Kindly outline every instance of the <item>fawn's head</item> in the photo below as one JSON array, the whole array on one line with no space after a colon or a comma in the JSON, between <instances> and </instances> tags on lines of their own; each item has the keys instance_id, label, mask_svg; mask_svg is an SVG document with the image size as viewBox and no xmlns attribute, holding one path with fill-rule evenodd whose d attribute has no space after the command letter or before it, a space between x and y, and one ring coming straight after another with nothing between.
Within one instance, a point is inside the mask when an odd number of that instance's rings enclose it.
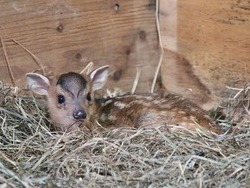
<instances>
[{"instance_id":1,"label":"fawn's head","mask_svg":"<svg viewBox=\"0 0 250 188\"><path fill-rule=\"evenodd\" d=\"M50 82L48 78L39 74L35 73L30 73L26 74L26 79L28 87L35 93L40 95L44 95L47 97L48 107L50 111L50 115L52 120L56 127L57 127L64 131L70 131L74 130L83 125L87 125L91 117L95 114L95 110L94 91L102 88L105 84L107 80L108 76L108 66L104 66L92 71L89 75L83 74L83 75L73 72L66 73L59 76L58 80Z\"/></svg>"}]
</instances>

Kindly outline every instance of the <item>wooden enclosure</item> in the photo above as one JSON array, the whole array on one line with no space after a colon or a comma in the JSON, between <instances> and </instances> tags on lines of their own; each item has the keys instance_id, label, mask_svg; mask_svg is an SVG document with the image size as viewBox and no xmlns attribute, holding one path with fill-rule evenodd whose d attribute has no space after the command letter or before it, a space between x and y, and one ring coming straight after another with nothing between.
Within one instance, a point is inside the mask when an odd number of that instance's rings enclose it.
<instances>
[{"instance_id":1,"label":"wooden enclosure","mask_svg":"<svg viewBox=\"0 0 250 188\"><path fill-rule=\"evenodd\" d=\"M218 102L222 97L227 98L233 90L228 90L226 86L242 88L246 83L250 81L250 4L248 0L214 0L210 1L202 0L191 0L187 1L169 0L167 1L161 0L160 13L161 32L162 40L165 51L164 58L162 64L162 76L163 84L171 91L176 92L191 98L201 104L207 103L211 108L211 101Z\"/></svg>"},{"instance_id":2,"label":"wooden enclosure","mask_svg":"<svg viewBox=\"0 0 250 188\"><path fill-rule=\"evenodd\" d=\"M53 1L45 0L36 1L20 0L12 0L8 1L0 0L0 34L1 38L0 63L0 81L11 83L10 75L6 65L6 56L13 73L17 86L23 87L26 72L38 71L40 68L30 54L31 53L37 57L49 76L69 71L81 71L90 61L94 62L96 67L102 65L110 64L110 75L107 88L119 87L125 91L131 91L136 75L139 75L139 82L136 92L149 92L160 57L161 52L157 30L156 11L156 0L101 0L97 1L87 0L57 0ZM190 98L201 105L209 104L213 101L218 101L218 98L227 96L226 86L241 86L250 79L250 5L248 0L214 0L210 1L200 0L181 1L175 0L159 0L160 37L164 52L160 76L157 83L157 88L164 88L172 92L178 93Z\"/></svg>"},{"instance_id":3,"label":"wooden enclosure","mask_svg":"<svg viewBox=\"0 0 250 188\"><path fill-rule=\"evenodd\" d=\"M109 64L111 68L109 84L115 87L122 86L124 90L131 90L137 69L142 69L138 90L146 92L150 88L155 69L159 59L157 34L155 24L155 1L141 1L112 0L108 1L104 0L97 1L89 0L69 0L57 1L43 0L39 1L17 0L15 1L0 1L0 18L1 34L11 67L18 85L23 83L25 73L34 71L40 68L26 51L19 45L15 43L12 39L17 41L35 55L46 68L47 73L52 71L54 75L68 71L81 71L92 60L96 66ZM10 83L9 74L3 58L1 58L0 63L1 68L0 73L0 79ZM1 57L3 57L3 50L1 50Z\"/></svg>"}]
</instances>

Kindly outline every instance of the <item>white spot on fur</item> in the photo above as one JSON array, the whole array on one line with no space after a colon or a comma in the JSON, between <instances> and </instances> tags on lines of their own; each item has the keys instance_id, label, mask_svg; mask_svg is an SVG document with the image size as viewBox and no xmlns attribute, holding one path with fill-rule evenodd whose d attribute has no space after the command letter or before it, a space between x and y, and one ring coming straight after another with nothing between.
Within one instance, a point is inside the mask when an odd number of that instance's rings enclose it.
<instances>
[{"instance_id":1,"label":"white spot on fur","mask_svg":"<svg viewBox=\"0 0 250 188\"><path fill-rule=\"evenodd\" d=\"M185 114L187 113L181 110L177 112L180 114Z\"/></svg>"},{"instance_id":2,"label":"white spot on fur","mask_svg":"<svg viewBox=\"0 0 250 188\"><path fill-rule=\"evenodd\" d=\"M151 101L155 100L156 99L152 96L146 96L145 99Z\"/></svg>"},{"instance_id":3,"label":"white spot on fur","mask_svg":"<svg viewBox=\"0 0 250 188\"><path fill-rule=\"evenodd\" d=\"M122 109L126 107L127 105L127 104L120 102L116 101L114 104L114 106L119 107L117 108Z\"/></svg>"},{"instance_id":4,"label":"white spot on fur","mask_svg":"<svg viewBox=\"0 0 250 188\"><path fill-rule=\"evenodd\" d=\"M103 113L102 115L101 113L100 120L102 121L106 121L107 119L107 117L105 113Z\"/></svg>"},{"instance_id":5,"label":"white spot on fur","mask_svg":"<svg viewBox=\"0 0 250 188\"><path fill-rule=\"evenodd\" d=\"M102 105L105 106L109 104L112 103L113 100L109 100L107 101Z\"/></svg>"},{"instance_id":6,"label":"white spot on fur","mask_svg":"<svg viewBox=\"0 0 250 188\"><path fill-rule=\"evenodd\" d=\"M108 118L108 120L113 121L117 120L116 116L109 115Z\"/></svg>"}]
</instances>

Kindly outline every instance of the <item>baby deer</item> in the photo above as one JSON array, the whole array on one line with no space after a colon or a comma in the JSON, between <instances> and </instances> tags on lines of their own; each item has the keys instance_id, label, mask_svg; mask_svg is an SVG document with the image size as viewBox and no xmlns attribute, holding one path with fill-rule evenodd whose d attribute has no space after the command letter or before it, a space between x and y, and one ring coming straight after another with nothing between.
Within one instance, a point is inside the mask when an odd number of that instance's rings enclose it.
<instances>
[{"instance_id":1,"label":"baby deer","mask_svg":"<svg viewBox=\"0 0 250 188\"><path fill-rule=\"evenodd\" d=\"M222 134L222 130L209 118L206 112L190 101L179 96L171 94L159 95L161 94L145 94L141 95L131 94L110 98L94 99L94 92L99 89L103 88L108 78L108 66L104 66L92 71L89 75L83 74L83 75L73 72L62 74L56 82L50 82L48 78L36 73L28 73L26 76L28 86L35 94L46 95L51 118L55 126L64 131L70 131L83 127L81 126L92 127L98 123L105 127L132 127L136 128L141 127L150 127L161 125L172 125L181 126L192 131L198 127L218 134Z\"/></svg>"}]
</instances>

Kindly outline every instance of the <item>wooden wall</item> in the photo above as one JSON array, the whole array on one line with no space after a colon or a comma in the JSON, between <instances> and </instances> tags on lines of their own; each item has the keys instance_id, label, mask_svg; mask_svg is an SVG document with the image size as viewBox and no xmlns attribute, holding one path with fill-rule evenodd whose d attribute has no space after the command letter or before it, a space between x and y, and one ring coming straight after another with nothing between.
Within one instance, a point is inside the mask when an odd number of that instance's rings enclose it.
<instances>
[{"instance_id":1,"label":"wooden wall","mask_svg":"<svg viewBox=\"0 0 250 188\"><path fill-rule=\"evenodd\" d=\"M160 0L160 18L162 39L165 50L164 59L162 65L162 77L163 83L168 90L182 94L195 100L200 104L205 103L209 103L214 100L216 102L223 97L227 98L232 91L227 89L226 86L237 87L242 88L247 81L250 82L250 4L248 0L190 0L186 1L176 0Z\"/></svg>"},{"instance_id":2,"label":"wooden wall","mask_svg":"<svg viewBox=\"0 0 250 188\"><path fill-rule=\"evenodd\" d=\"M109 84L110 87L122 87L126 91L130 91L134 81L137 69L141 71L140 81L138 87L138 91L148 92L150 88L159 56L158 41L155 24L155 1L149 0L140 0L136 1L130 0L100 0L96 1L90 0L42 0L38 1L34 0L9 0L11 1L0 0L0 34L3 40L7 55L15 77L18 86L24 85L24 77L25 73L37 70L39 67L27 52L19 45L15 43L12 39L17 41L35 55L46 68L47 74L52 74L56 75L63 72L72 71L80 71L92 60L96 66L110 64L111 70ZM1 46L0 55L0 80L10 83L10 79L3 56L3 51Z\"/></svg>"}]
</instances>

